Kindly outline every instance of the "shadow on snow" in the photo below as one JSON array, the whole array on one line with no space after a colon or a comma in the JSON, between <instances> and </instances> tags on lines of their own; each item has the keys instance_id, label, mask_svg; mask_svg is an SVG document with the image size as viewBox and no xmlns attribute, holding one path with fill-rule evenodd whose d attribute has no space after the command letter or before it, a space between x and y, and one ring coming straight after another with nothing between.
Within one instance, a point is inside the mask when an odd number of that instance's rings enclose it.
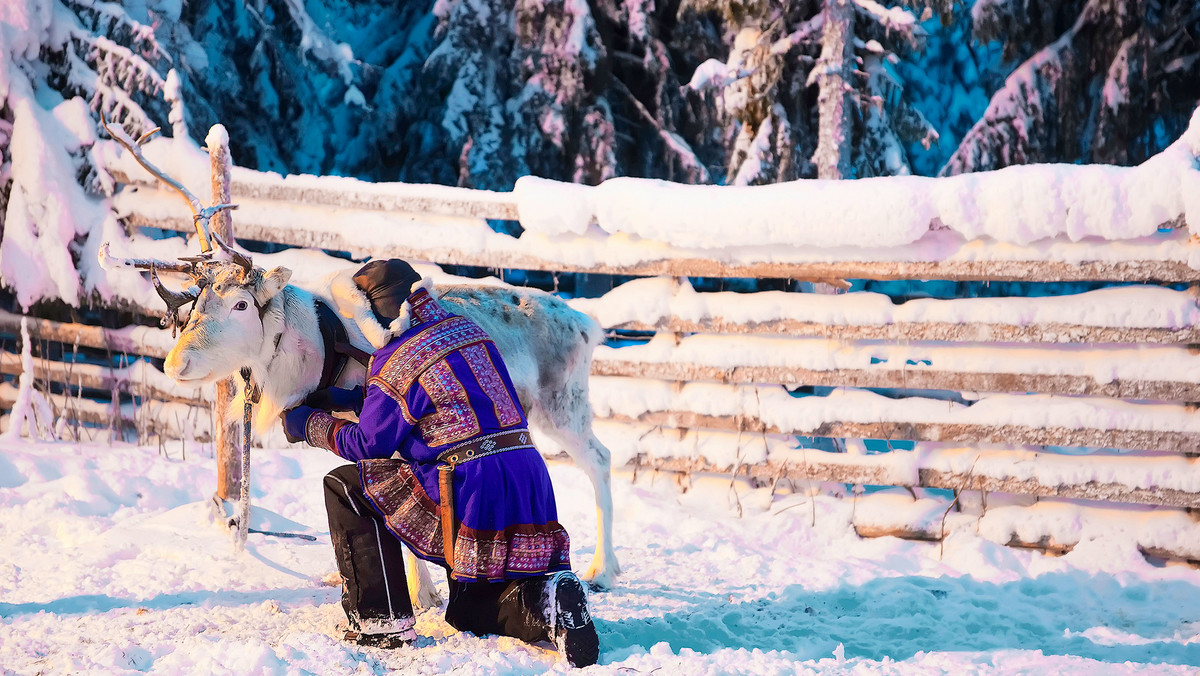
<instances>
[{"instance_id":1,"label":"shadow on snow","mask_svg":"<svg viewBox=\"0 0 1200 676\"><path fill-rule=\"evenodd\" d=\"M1143 662L1200 665L1200 643L1184 644L1183 640L1196 633L1196 608L1200 607L1200 588L1180 581L1125 585L1109 574L1084 577L1059 573L1000 584L966 578L908 576L876 579L863 585L813 592L794 584L765 599L730 603L728 594L685 593L693 602L690 608L660 617L597 622L603 651L611 658L621 659L632 650L666 641L675 652L685 648L706 654L723 648L790 652L802 659L828 658L840 642L847 658L906 660L920 652L1034 650L1049 655L1072 655L1108 662ZM685 591L649 588L634 595L658 596ZM1103 636L1116 636L1123 643L1105 646ZM1090 629L1096 640L1080 635Z\"/></svg>"}]
</instances>

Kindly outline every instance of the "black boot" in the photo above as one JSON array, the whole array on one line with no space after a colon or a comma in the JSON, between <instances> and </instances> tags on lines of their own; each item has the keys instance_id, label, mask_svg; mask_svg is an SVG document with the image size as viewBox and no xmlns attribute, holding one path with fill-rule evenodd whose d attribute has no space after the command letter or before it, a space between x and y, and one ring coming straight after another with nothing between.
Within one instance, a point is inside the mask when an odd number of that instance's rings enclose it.
<instances>
[{"instance_id":1,"label":"black boot","mask_svg":"<svg viewBox=\"0 0 1200 676\"><path fill-rule=\"evenodd\" d=\"M410 645L416 638L411 632L363 634L353 630L347 630L342 640L362 646L386 649L395 649Z\"/></svg>"},{"instance_id":2,"label":"black boot","mask_svg":"<svg viewBox=\"0 0 1200 676\"><path fill-rule=\"evenodd\" d=\"M599 648L598 636L587 606L587 594L582 582L571 571L551 574L546 581L545 611L552 639L559 651L573 667L585 667L597 663Z\"/></svg>"}]
</instances>

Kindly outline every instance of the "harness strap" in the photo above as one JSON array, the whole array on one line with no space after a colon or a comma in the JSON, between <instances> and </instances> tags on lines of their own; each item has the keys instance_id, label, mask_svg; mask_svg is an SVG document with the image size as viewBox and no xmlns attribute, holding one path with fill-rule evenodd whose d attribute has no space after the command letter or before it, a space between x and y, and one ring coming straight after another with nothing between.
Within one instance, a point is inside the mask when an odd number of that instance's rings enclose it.
<instances>
[{"instance_id":1,"label":"harness strap","mask_svg":"<svg viewBox=\"0 0 1200 676\"><path fill-rule=\"evenodd\" d=\"M457 525L455 514L453 483L454 465L443 464L438 467L441 521L444 552L444 558L447 566L452 573L455 562L454 546L456 537Z\"/></svg>"},{"instance_id":2,"label":"harness strap","mask_svg":"<svg viewBox=\"0 0 1200 676\"><path fill-rule=\"evenodd\" d=\"M354 346L347 342L340 341L335 343L335 350L340 354L348 356L356 361L362 366L367 367L371 358L371 354Z\"/></svg>"},{"instance_id":3,"label":"harness strap","mask_svg":"<svg viewBox=\"0 0 1200 676\"><path fill-rule=\"evenodd\" d=\"M441 523L445 560L452 572L455 564L454 551L458 526L454 504L453 478L455 467L460 464L504 452L526 448L534 448L528 430L523 428L481 436L454 446L438 455L439 464L438 469Z\"/></svg>"},{"instance_id":4,"label":"harness strap","mask_svg":"<svg viewBox=\"0 0 1200 676\"><path fill-rule=\"evenodd\" d=\"M346 329L330 306L318 297L315 302L318 324L325 350L321 378L317 389L322 389L332 386L343 370L348 360L346 352L338 349L339 344L349 345L349 339Z\"/></svg>"}]
</instances>

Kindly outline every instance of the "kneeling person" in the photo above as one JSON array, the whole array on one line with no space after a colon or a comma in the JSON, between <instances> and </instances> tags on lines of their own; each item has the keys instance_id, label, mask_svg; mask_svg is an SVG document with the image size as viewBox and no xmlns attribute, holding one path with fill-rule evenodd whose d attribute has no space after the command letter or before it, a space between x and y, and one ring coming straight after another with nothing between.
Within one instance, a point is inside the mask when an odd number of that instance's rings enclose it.
<instances>
[{"instance_id":1,"label":"kneeling person","mask_svg":"<svg viewBox=\"0 0 1200 676\"><path fill-rule=\"evenodd\" d=\"M304 440L356 463L331 470L324 483L331 538L343 583L342 602L351 630L346 637L368 645L395 646L415 639L414 620L403 563L401 541L422 558L445 567L450 585L445 620L457 629L480 634L500 634L528 641L551 640L574 667L595 664L599 644L582 584L570 571L568 533L557 520L555 499L545 463L531 441L524 412L496 346L476 323L442 308L410 266L399 260L369 262L353 277L380 324L391 329L392 340L373 354L364 391L333 388L313 393L304 404L284 412L284 430L291 442ZM352 423L331 416L328 410L355 410L360 422Z\"/></svg>"}]
</instances>

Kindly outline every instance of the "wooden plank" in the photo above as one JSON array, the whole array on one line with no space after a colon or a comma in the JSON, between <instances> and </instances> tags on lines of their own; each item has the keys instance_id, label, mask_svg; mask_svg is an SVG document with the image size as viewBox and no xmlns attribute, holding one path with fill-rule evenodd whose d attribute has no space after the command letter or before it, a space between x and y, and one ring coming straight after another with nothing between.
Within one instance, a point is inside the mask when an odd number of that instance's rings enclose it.
<instances>
[{"instance_id":1,"label":"wooden plank","mask_svg":"<svg viewBox=\"0 0 1200 676\"><path fill-rule=\"evenodd\" d=\"M979 260L916 262L893 261L783 262L729 263L701 257L664 257L625 264L610 263L597 256L590 263L570 262L510 251L464 251L448 243L444 246L426 247L403 244L364 247L363 240L350 238L340 232L316 232L299 228L281 228L266 218L259 222L247 211L239 213L238 233L241 238L307 248L318 248L368 253L377 257L392 257L443 264L467 265L493 269L499 268L633 276L679 276L737 278L777 278L819 281L853 279L895 280L928 279L963 281L970 280L1042 282L1073 281L1105 281L1182 283L1200 281L1200 272L1177 260L1085 261L1077 263L1037 260ZM193 232L192 220L179 216L164 217L138 212L136 200L128 200L131 211L122 218L130 225Z\"/></svg>"},{"instance_id":2,"label":"wooden plank","mask_svg":"<svg viewBox=\"0 0 1200 676\"><path fill-rule=\"evenodd\" d=\"M156 358L164 358L174 342L168 331L141 326L112 329L81 324L65 323L32 317L28 317L28 324L32 339L36 341L44 340L68 345L77 344L87 347ZM0 331L19 334L22 316L0 310Z\"/></svg>"},{"instance_id":3,"label":"wooden plank","mask_svg":"<svg viewBox=\"0 0 1200 676\"><path fill-rule=\"evenodd\" d=\"M420 214L430 214L517 221L518 217L517 204L511 194L438 185L407 185L403 187L434 194L405 194L394 185L355 181L352 189L347 189L348 179L337 179L344 185L333 186L329 180L324 181L327 185L301 185L298 181L268 180L268 174L257 174L255 181L246 180L243 170L231 174L231 192L235 200L256 199L353 209ZM160 187L147 177L132 177L116 168L112 173L116 183L156 188Z\"/></svg>"},{"instance_id":4,"label":"wooden plank","mask_svg":"<svg viewBox=\"0 0 1200 676\"><path fill-rule=\"evenodd\" d=\"M1016 325L985 323L960 324L944 322L899 322L892 324L876 325L825 324L784 319L764 322L737 323L718 318L711 318L698 322L672 319L652 324L637 322L625 322L605 328L616 330L648 332L740 334L756 334L798 337L818 337L847 340L1039 343L1106 343L1193 344L1200 343L1200 327L1166 328L1134 328L1090 326L1052 322L1044 324Z\"/></svg>"},{"instance_id":5,"label":"wooden plank","mask_svg":"<svg viewBox=\"0 0 1200 676\"><path fill-rule=\"evenodd\" d=\"M630 461L630 466L661 471L692 473L712 473L750 478L769 483L782 478L798 481L823 481L862 485L916 487L958 490L973 490L1047 497L1068 498L1186 508L1200 508L1200 494L1175 489L1152 486L1133 486L1112 482L1094 482L1047 485L1033 479L991 476L980 472L967 473L950 472L928 467L919 467L914 480L897 481L897 474L888 463L887 454L851 457L812 449L802 462L769 462L741 465L735 467L716 465L702 458L651 458L643 454ZM1037 466L1038 458L1029 459L1022 454L1021 462ZM1200 459L1186 459L1189 465L1200 468ZM1088 464L1088 456L1076 456L1081 464ZM831 455L839 455L838 459L826 459ZM1152 457L1145 462L1155 462Z\"/></svg>"},{"instance_id":6,"label":"wooden plank","mask_svg":"<svg viewBox=\"0 0 1200 676\"><path fill-rule=\"evenodd\" d=\"M940 542L943 538L942 534L935 531L910 527L886 527L875 524L867 524L853 523L856 534L863 538L894 537L909 540L929 542ZM1061 556L1073 550L1075 543L1066 544L1058 541L1049 533L1034 540L1024 540L1014 537L1004 544L1012 548L1036 550L1051 556ZM1164 554L1163 558L1184 559L1186 553L1163 550L1158 550ZM1142 554L1150 554L1144 549Z\"/></svg>"},{"instance_id":7,"label":"wooden plank","mask_svg":"<svg viewBox=\"0 0 1200 676\"><path fill-rule=\"evenodd\" d=\"M837 438L849 438L1054 446L1063 446L1171 451L1189 455L1200 454L1200 433L1169 431L1119 429L1115 430L1025 427L1014 425L989 425L958 423L900 422L863 423L853 422L825 422L813 427L781 430L752 416L717 416L672 410L647 412L635 417L616 414L601 418L612 421L673 428L693 429L697 428L728 431Z\"/></svg>"},{"instance_id":8,"label":"wooden plank","mask_svg":"<svg viewBox=\"0 0 1200 676\"><path fill-rule=\"evenodd\" d=\"M178 402L205 408L210 405L198 392L189 395L179 392L178 388L170 389L163 387L148 379L144 383L131 374L132 367L121 369L111 369L100 365L79 363L73 364L38 358L34 358L34 367L36 379L63 384L73 389L82 388L106 391L115 390L146 399ZM19 355L4 352L0 352L0 374L19 375L22 371ZM165 379L165 375L159 373L159 377Z\"/></svg>"},{"instance_id":9,"label":"wooden plank","mask_svg":"<svg viewBox=\"0 0 1200 676\"><path fill-rule=\"evenodd\" d=\"M598 356L592 363L592 375L639 377L689 382L705 380L733 384L770 383L810 386L872 388L919 389L1007 393L1037 393L1099 396L1126 399L1145 399L1186 402L1200 401L1200 383L1183 382L1125 381L1098 382L1095 378L1083 375L1052 375L1009 373L977 373L942 371L916 367L910 370L880 368L867 370L844 369L824 371L782 366L749 366L719 367L693 363L608 360Z\"/></svg>"},{"instance_id":10,"label":"wooden plank","mask_svg":"<svg viewBox=\"0 0 1200 676\"><path fill-rule=\"evenodd\" d=\"M216 497L226 500L241 498L243 481L249 482L249 476L242 476L249 468L243 466L243 458L239 445L242 435L236 420L218 420L215 424L215 436L214 445L217 468L217 480ZM227 135L210 133L207 139L210 162L212 204L232 203L231 163ZM215 383L215 411L228 411L236 397L235 378L229 377ZM231 245L236 243L231 211L226 210L213 218L213 231L225 242ZM246 524L242 524L241 536L245 535L244 528Z\"/></svg>"}]
</instances>

